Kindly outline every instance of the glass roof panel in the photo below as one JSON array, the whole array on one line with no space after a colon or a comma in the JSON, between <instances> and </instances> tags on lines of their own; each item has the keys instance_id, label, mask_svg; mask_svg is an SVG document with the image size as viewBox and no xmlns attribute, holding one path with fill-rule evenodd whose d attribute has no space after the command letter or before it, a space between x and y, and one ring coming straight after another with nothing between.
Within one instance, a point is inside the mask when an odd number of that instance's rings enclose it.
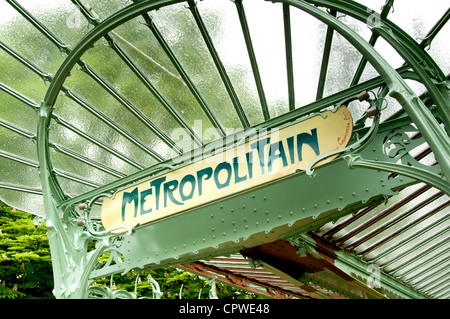
<instances>
[{"instance_id":1,"label":"glass roof panel","mask_svg":"<svg viewBox=\"0 0 450 319\"><path fill-rule=\"evenodd\" d=\"M2 72L1 82L11 88L30 99L34 100L35 104L39 104L47 89L47 87L42 79L29 69L4 51L0 49L0 65Z\"/></svg>"},{"instance_id":2,"label":"glass roof panel","mask_svg":"<svg viewBox=\"0 0 450 319\"><path fill-rule=\"evenodd\" d=\"M37 118L37 114L36 110L15 98L5 92L0 90L0 119L19 127L30 132L34 132L36 128Z\"/></svg>"},{"instance_id":3,"label":"glass roof panel","mask_svg":"<svg viewBox=\"0 0 450 319\"><path fill-rule=\"evenodd\" d=\"M325 96L338 92L349 87L352 79L355 73L362 56L345 38L335 31L333 37L332 48L330 56L329 67L326 80L324 95Z\"/></svg>"},{"instance_id":4,"label":"glass roof panel","mask_svg":"<svg viewBox=\"0 0 450 319\"><path fill-rule=\"evenodd\" d=\"M283 5L263 1L244 1L241 14L245 12L255 57L250 57L239 15L239 6L228 0L204 0L196 4L212 42L205 42L205 34L187 2L168 6L133 19L116 28L85 52L66 80L57 100L50 127L50 155L56 179L66 196L73 197L160 163L197 146L185 130L195 132L206 143L221 137L219 123L227 135L241 129L248 118L249 125L265 124L263 113L265 99L272 118L289 112L288 79ZM69 54L68 45L75 47L85 34L94 28L76 7L85 1L52 1L11 0L0 4L0 199L16 207L44 216L35 139L38 118L36 112L48 89L48 83ZM377 206L323 225L315 232L347 252L363 256L362 261L374 261L399 280L403 280L424 292L446 296L448 287L440 291L447 278L446 268L450 245L448 241L448 196L435 188L419 183L404 189ZM323 96L327 98L349 89L362 56L345 38L335 31L332 39L328 67L322 67L328 26L296 8L291 7L289 20L292 37L292 58L296 109L317 100L320 72L326 74ZM431 11L429 2L395 2L387 17L420 42L449 7L444 1L435 2ZM428 51L448 76L450 67L447 50L450 28L448 23L435 38ZM134 3L128 0L106 1L93 0L86 4L90 13L101 21L118 10ZM374 47L394 69L405 65L405 61L385 40L379 38ZM366 23L338 14L338 19L369 41L372 34ZM436 159L426 142L409 152L425 165L435 165ZM386 96L381 118L382 122L403 109L396 99ZM348 106L355 121L361 118L368 104L353 102ZM358 83L377 77L379 73L368 63ZM406 83L419 95L426 92L426 87L415 79L405 79ZM12 7L23 6L41 25L35 26ZM361 1L379 12L386 1ZM94 207L93 218L99 218L98 207ZM261 77L261 87L255 69L256 63ZM240 106L244 111L244 116L236 111ZM48 28L52 34L43 35ZM155 25L146 25L151 20Z\"/></svg>"},{"instance_id":5,"label":"glass roof panel","mask_svg":"<svg viewBox=\"0 0 450 319\"><path fill-rule=\"evenodd\" d=\"M440 31L434 39L432 43L428 49L428 52L431 56L438 64L444 73L447 77L450 73L450 60L448 57L448 40L450 37L450 24L446 22L446 24Z\"/></svg>"},{"instance_id":6,"label":"glass roof panel","mask_svg":"<svg viewBox=\"0 0 450 319\"><path fill-rule=\"evenodd\" d=\"M18 3L37 19L43 23L47 28L65 43L73 47L89 30L91 28L85 18L81 14L75 5L69 0L54 0L50 1L42 0L19 0Z\"/></svg>"},{"instance_id":7,"label":"glass roof panel","mask_svg":"<svg viewBox=\"0 0 450 319\"><path fill-rule=\"evenodd\" d=\"M48 73L54 74L64 60L64 56L56 45L55 45L35 27L21 15L17 13L10 17L10 19L2 18L4 22L0 24L0 40L5 43L20 54L24 55L28 59ZM8 3L4 2L0 2L1 17L7 16L3 12L8 13L11 7ZM39 47L34 44L39 42Z\"/></svg>"},{"instance_id":8,"label":"glass roof panel","mask_svg":"<svg viewBox=\"0 0 450 319\"><path fill-rule=\"evenodd\" d=\"M426 1L416 1L412 2L408 1L394 1L394 11L389 15L389 19L401 28L413 38L417 40L418 42L426 36L429 31L434 25L449 8L449 3L446 1L439 0L432 2L433 10L429 10L431 3ZM408 15L404 13L408 11Z\"/></svg>"},{"instance_id":9,"label":"glass roof panel","mask_svg":"<svg viewBox=\"0 0 450 319\"><path fill-rule=\"evenodd\" d=\"M255 1L243 1L246 16L248 21L250 34L254 49L259 71L261 75L262 84L269 109L270 116L274 117L288 111L288 94L285 45L283 14L283 9L281 4L268 5L267 3Z\"/></svg>"},{"instance_id":10,"label":"glass roof panel","mask_svg":"<svg viewBox=\"0 0 450 319\"><path fill-rule=\"evenodd\" d=\"M29 132L23 132L27 134L26 136L19 134L13 130L18 127L9 128L4 126L6 125L10 126L12 124L1 120L0 123L0 150L23 157L28 159L37 161L37 157L35 145L31 138L35 135Z\"/></svg>"},{"instance_id":11,"label":"glass roof panel","mask_svg":"<svg viewBox=\"0 0 450 319\"><path fill-rule=\"evenodd\" d=\"M21 163L11 160L5 160L3 157L4 153L0 153L0 155L2 158L0 169L0 174L2 177L2 182L4 183L40 188L40 180L39 173L36 167Z\"/></svg>"},{"instance_id":12,"label":"glass roof panel","mask_svg":"<svg viewBox=\"0 0 450 319\"><path fill-rule=\"evenodd\" d=\"M217 117L222 126L234 130L241 127L228 94L201 33L189 9L183 3L162 8L152 14L155 23L183 68L213 112ZM229 20L233 3L226 3L221 11L210 2L199 2L197 5L202 21L206 25L208 34L212 39L215 50L219 52L220 58L225 67L228 76L233 79L234 70L227 65L227 54L221 50L220 39L219 35L223 32L228 35L233 29L229 29L230 24ZM233 82L234 88L238 94L240 84ZM211 23L210 19L211 15L218 18ZM245 108L245 104L242 100L241 105Z\"/></svg>"},{"instance_id":13,"label":"glass roof panel","mask_svg":"<svg viewBox=\"0 0 450 319\"><path fill-rule=\"evenodd\" d=\"M29 212L33 212L33 214L39 216L44 217L45 213L43 200L43 196L39 194L31 194L23 190L13 190L4 187L3 183L0 183L1 200L7 203L11 206L23 211ZM40 193L42 192L39 190L32 190Z\"/></svg>"},{"instance_id":14,"label":"glass roof panel","mask_svg":"<svg viewBox=\"0 0 450 319\"><path fill-rule=\"evenodd\" d=\"M297 108L309 103L315 101L318 84L326 31L326 25L301 10L291 9L291 26L293 37L292 36L293 58L293 65L296 105Z\"/></svg>"}]
</instances>

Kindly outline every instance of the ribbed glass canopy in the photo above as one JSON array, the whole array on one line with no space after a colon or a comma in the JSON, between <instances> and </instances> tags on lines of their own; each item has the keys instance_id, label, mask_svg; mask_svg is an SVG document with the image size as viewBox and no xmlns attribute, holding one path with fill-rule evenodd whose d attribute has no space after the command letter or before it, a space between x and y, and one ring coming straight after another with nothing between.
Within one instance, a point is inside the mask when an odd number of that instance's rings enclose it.
<instances>
[{"instance_id":1,"label":"ribbed glass canopy","mask_svg":"<svg viewBox=\"0 0 450 319\"><path fill-rule=\"evenodd\" d=\"M193 1L108 1L60 0L56 1L6 0L0 4L0 199L10 205L44 218L48 217L44 203L46 197L54 201L62 219L70 206L96 197L89 214L93 221L99 220L103 191L137 182L142 176L174 169L177 159L187 160L193 150L212 145L219 150L227 139L238 139L251 129L276 128L326 110L350 100L347 106L353 119L355 133L352 142L359 140L375 123L365 115L369 104L354 98L364 90L381 101L380 126L386 131L400 122L411 123L410 130L402 127L403 141L409 140L406 153L413 159L409 163L433 172L449 188L444 163L449 154L446 122L449 112L449 9L447 1L301 1L215 0ZM393 279L429 298L450 298L448 265L449 249L449 193L439 187L416 179L411 185L395 189L395 193L361 207L350 209L333 220L311 225L311 232L346 252L377 265ZM390 70L417 96L438 124L436 130L424 131L394 94L385 94L393 88ZM51 106L46 134L40 126L45 103ZM52 175L51 193L42 188L42 174ZM377 55L371 55L364 45L374 49ZM392 172L388 179L394 179L399 172ZM39 142L46 147L39 154Z\"/></svg>"}]
</instances>

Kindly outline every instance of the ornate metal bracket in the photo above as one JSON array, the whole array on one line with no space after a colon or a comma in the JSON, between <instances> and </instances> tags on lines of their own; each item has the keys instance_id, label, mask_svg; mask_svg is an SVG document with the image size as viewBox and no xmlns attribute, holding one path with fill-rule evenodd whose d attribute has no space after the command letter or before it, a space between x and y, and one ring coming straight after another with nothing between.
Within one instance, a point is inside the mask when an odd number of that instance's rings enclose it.
<instances>
[{"instance_id":1,"label":"ornate metal bracket","mask_svg":"<svg viewBox=\"0 0 450 319\"><path fill-rule=\"evenodd\" d=\"M388 172L399 174L430 185L439 189L450 195L450 185L443 175L439 165L427 165L423 164L410 153L415 149L425 143L423 138L419 133L414 139L409 136L408 133L412 134L418 130L411 125L407 125L388 132L381 141L379 136L378 143L378 148L374 148L373 151L376 155L374 160L365 158L359 153L348 154L343 157L350 168L361 167ZM366 152L365 157L370 153Z\"/></svg>"}]
</instances>

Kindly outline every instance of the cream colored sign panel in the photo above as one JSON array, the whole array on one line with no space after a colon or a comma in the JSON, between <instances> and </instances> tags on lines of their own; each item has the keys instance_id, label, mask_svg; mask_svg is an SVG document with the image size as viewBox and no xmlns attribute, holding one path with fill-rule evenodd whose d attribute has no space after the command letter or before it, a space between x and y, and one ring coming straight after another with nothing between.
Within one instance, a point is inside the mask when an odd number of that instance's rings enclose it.
<instances>
[{"instance_id":1,"label":"cream colored sign panel","mask_svg":"<svg viewBox=\"0 0 450 319\"><path fill-rule=\"evenodd\" d=\"M246 143L206 158L140 184L128 188L117 193L113 199L105 198L101 210L101 217L103 225L107 229L122 225L133 227L185 211L195 207L251 188L283 177L293 173L298 169L303 170L317 157L335 150L344 148L348 144L352 131L352 116L344 105L334 112L328 111L274 132L264 136L258 136L254 139ZM329 161L335 156L320 161L317 166Z\"/></svg>"}]
</instances>

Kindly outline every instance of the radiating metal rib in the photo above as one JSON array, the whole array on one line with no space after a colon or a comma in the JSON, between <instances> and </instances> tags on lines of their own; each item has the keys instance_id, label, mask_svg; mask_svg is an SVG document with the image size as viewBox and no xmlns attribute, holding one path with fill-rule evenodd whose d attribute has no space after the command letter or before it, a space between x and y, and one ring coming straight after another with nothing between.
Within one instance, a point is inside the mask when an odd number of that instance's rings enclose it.
<instances>
[{"instance_id":1,"label":"radiating metal rib","mask_svg":"<svg viewBox=\"0 0 450 319\"><path fill-rule=\"evenodd\" d=\"M332 45L332 41L334 33L334 29L328 25L325 41L323 54L320 73L319 75L319 79L316 97L316 100L322 99L323 97L324 90L329 61L330 54ZM332 16L336 17L336 11L332 10L329 12Z\"/></svg>"},{"instance_id":2,"label":"radiating metal rib","mask_svg":"<svg viewBox=\"0 0 450 319\"><path fill-rule=\"evenodd\" d=\"M389 221L386 225L368 234L358 241L351 245L348 249L352 249L373 237L377 235L384 230L391 226L392 226L406 218L445 194L441 192L437 193L428 199L424 201L419 205ZM435 210L419 218L413 223L401 228L400 228L388 236L360 252L359 251L358 255L364 255L372 251L378 247L391 240L401 234L408 229L410 229L413 225L417 225L418 221L422 221L440 211L445 207L441 207L439 210Z\"/></svg>"},{"instance_id":3,"label":"radiating metal rib","mask_svg":"<svg viewBox=\"0 0 450 319\"><path fill-rule=\"evenodd\" d=\"M293 64L292 41L290 11L290 5L283 3L283 16L284 30L285 42L286 64L287 73L288 91L288 102L290 111L295 109L295 92L294 83Z\"/></svg>"},{"instance_id":4,"label":"radiating metal rib","mask_svg":"<svg viewBox=\"0 0 450 319\"><path fill-rule=\"evenodd\" d=\"M45 72L35 65L30 61L15 51L10 47L4 43L0 40L0 48L2 49L24 65L29 69L41 77L44 81L49 81L50 83L52 79L51 75Z\"/></svg>"},{"instance_id":5,"label":"radiating metal rib","mask_svg":"<svg viewBox=\"0 0 450 319\"><path fill-rule=\"evenodd\" d=\"M256 85L264 119L265 120L270 119L270 116L265 95L260 74L259 69L254 50L244 8L241 0L233 0L236 6L238 13L240 22L246 45Z\"/></svg>"},{"instance_id":6,"label":"radiating metal rib","mask_svg":"<svg viewBox=\"0 0 450 319\"><path fill-rule=\"evenodd\" d=\"M43 24L38 20L33 17L29 12L14 0L6 0L9 4L34 26L43 34L53 43L57 46L60 51L68 54L70 51L70 47L61 40Z\"/></svg>"},{"instance_id":7,"label":"radiating metal rib","mask_svg":"<svg viewBox=\"0 0 450 319\"><path fill-rule=\"evenodd\" d=\"M68 97L74 101L116 131L154 158L159 161L164 161L164 158L146 145L136 137L100 111L71 90L70 90L64 85L61 90ZM44 81L52 81L53 77L5 44L0 41L0 47L8 53L14 58L24 64L28 68L44 79ZM26 104L35 107L40 107L35 102L30 100L26 97L0 83L0 88L12 95Z\"/></svg>"},{"instance_id":8,"label":"radiating metal rib","mask_svg":"<svg viewBox=\"0 0 450 319\"><path fill-rule=\"evenodd\" d=\"M49 141L49 146L59 152L70 157L102 171L116 177L123 177L127 176L127 175L105 165L88 158L74 151ZM36 135L5 121L0 119L0 126L5 128L11 131L32 141L36 141Z\"/></svg>"},{"instance_id":9,"label":"radiating metal rib","mask_svg":"<svg viewBox=\"0 0 450 319\"><path fill-rule=\"evenodd\" d=\"M97 183L71 173L58 169L54 169L55 173L60 176L68 179L91 187L96 188L101 185ZM33 168L38 169L39 167L39 163L11 153L0 150L0 157L9 159L9 160L26 165Z\"/></svg>"},{"instance_id":10,"label":"radiating metal rib","mask_svg":"<svg viewBox=\"0 0 450 319\"><path fill-rule=\"evenodd\" d=\"M352 86L356 85L359 81L361 77L367 63L367 59L364 57L362 57L356 71L352 80L350 86ZM389 12L393 5L394 0L387 0L386 4L383 7L380 17L382 19L386 18ZM374 46L379 36L378 34L372 33L372 34L369 40L369 44L373 46Z\"/></svg>"},{"instance_id":11,"label":"radiating metal rib","mask_svg":"<svg viewBox=\"0 0 450 319\"><path fill-rule=\"evenodd\" d=\"M425 48L431 45L431 43L436 36L446 23L449 21L450 17L450 8L449 8L431 29L425 37L420 43L420 47Z\"/></svg>"},{"instance_id":12,"label":"radiating metal rib","mask_svg":"<svg viewBox=\"0 0 450 319\"><path fill-rule=\"evenodd\" d=\"M235 109L238 117L241 123L244 128L248 128L250 124L239 100L231 82L218 54L211 38L203 21L199 12L196 4L194 0L188 0L189 8L195 20L204 40L207 47L214 62L220 76Z\"/></svg>"},{"instance_id":13,"label":"radiating metal rib","mask_svg":"<svg viewBox=\"0 0 450 319\"><path fill-rule=\"evenodd\" d=\"M383 212L377 215L346 234L346 235L340 238L336 242L337 246L343 244L343 243L361 232L365 229L374 224L378 221L392 213L396 210L412 200L413 199L421 195L430 189L431 189L431 186L425 185L411 194L401 201L398 202ZM345 224L349 224L357 219L362 217L362 214L358 214Z\"/></svg>"},{"instance_id":14,"label":"radiating metal rib","mask_svg":"<svg viewBox=\"0 0 450 319\"><path fill-rule=\"evenodd\" d=\"M55 114L52 114L52 118L59 124L70 130L80 136L88 140L94 144L106 150L115 156L119 158L134 167L140 169L144 168L144 166L128 156L118 151L111 146L102 141L96 137L88 133L77 127L60 117ZM39 105L35 102L22 95L22 94L12 89L1 83L0 84L0 89L4 90L5 92L29 106L37 112L39 107Z\"/></svg>"},{"instance_id":15,"label":"radiating metal rib","mask_svg":"<svg viewBox=\"0 0 450 319\"><path fill-rule=\"evenodd\" d=\"M67 96L92 114L113 129L130 141L132 143L138 147L158 161L164 161L163 157L155 151L149 147L142 141L127 130L86 101L82 98L72 91L63 86L61 90Z\"/></svg>"},{"instance_id":16,"label":"radiating metal rib","mask_svg":"<svg viewBox=\"0 0 450 319\"><path fill-rule=\"evenodd\" d=\"M440 258L448 251L446 250L442 251L436 255L414 266L410 269L400 275L395 275L409 266L411 266L419 260L432 253L448 245L449 238L446 239L428 248L420 254L415 256L411 259L404 263L398 266L394 269L389 271L389 273L395 276L400 279L405 277L409 274L413 272L420 267L421 267L427 263ZM439 220L440 222L444 219L448 219L448 215L446 217Z\"/></svg>"},{"instance_id":17,"label":"radiating metal rib","mask_svg":"<svg viewBox=\"0 0 450 319\"><path fill-rule=\"evenodd\" d=\"M176 122L188 132L196 144L202 145L202 140L189 125L183 117L170 103L166 98L147 77L141 69L136 64L128 54L118 45L110 34L105 34L104 37L109 45L129 68L155 97L158 101L169 113L176 121ZM96 26L100 23L99 19L95 19L84 5L78 0L71 0L80 10L80 11L90 23Z\"/></svg>"},{"instance_id":18,"label":"radiating metal rib","mask_svg":"<svg viewBox=\"0 0 450 319\"><path fill-rule=\"evenodd\" d=\"M88 64L79 59L78 64L84 72L85 72L100 85L104 89L110 94L123 106L134 115L154 133L167 145L179 154L182 154L183 152L182 148L177 145L173 140L156 125L146 116L133 104L110 84L105 81L100 75L91 68Z\"/></svg>"},{"instance_id":19,"label":"radiating metal rib","mask_svg":"<svg viewBox=\"0 0 450 319\"><path fill-rule=\"evenodd\" d=\"M118 151L114 148L93 135L88 133L77 127L76 127L64 119L53 114L52 117L55 121L57 123L89 141L94 144L106 150L115 156L119 158L130 165L138 169L143 169L145 166L132 158Z\"/></svg>"},{"instance_id":20,"label":"radiating metal rib","mask_svg":"<svg viewBox=\"0 0 450 319\"><path fill-rule=\"evenodd\" d=\"M0 188L5 189L16 191L18 191L22 193L26 193L36 195L43 195L42 190L37 188L23 186L21 185L16 185L2 182L1 184L0 182Z\"/></svg>"},{"instance_id":21,"label":"radiating metal rib","mask_svg":"<svg viewBox=\"0 0 450 319\"><path fill-rule=\"evenodd\" d=\"M217 118L213 113L209 107L201 94L182 66L180 62L164 38L159 31L157 27L150 16L146 12L143 17L147 26L152 32L159 43L177 70L181 77L188 87L202 109L215 128L216 128L220 135L220 136L225 137L225 132L221 124Z\"/></svg>"},{"instance_id":22,"label":"radiating metal rib","mask_svg":"<svg viewBox=\"0 0 450 319\"><path fill-rule=\"evenodd\" d=\"M426 229L414 234L410 236L406 239L380 254L379 254L374 258L370 259L369 262L373 263L383 258L392 253L393 250L397 250L402 247L408 244L418 238L426 232L430 231L434 228L439 226L443 223L447 222L450 216L447 217L443 219L442 218L439 222L435 222L433 225ZM414 251L430 243L436 239L443 236L446 232L450 231L450 229L445 229L442 233L438 233L419 243L410 248L404 252L398 255L394 258L385 263L380 266L381 268L385 268L391 265L404 257Z\"/></svg>"},{"instance_id":23,"label":"radiating metal rib","mask_svg":"<svg viewBox=\"0 0 450 319\"><path fill-rule=\"evenodd\" d=\"M141 112L111 85L106 81L87 64L80 59L77 64L110 94L115 98L141 121L165 143L174 150L180 154L184 151L160 129ZM7 1L34 26L55 44L59 49L69 55L71 51L68 45L66 45L52 33L40 22L34 17L30 13L14 0Z\"/></svg>"}]
</instances>

